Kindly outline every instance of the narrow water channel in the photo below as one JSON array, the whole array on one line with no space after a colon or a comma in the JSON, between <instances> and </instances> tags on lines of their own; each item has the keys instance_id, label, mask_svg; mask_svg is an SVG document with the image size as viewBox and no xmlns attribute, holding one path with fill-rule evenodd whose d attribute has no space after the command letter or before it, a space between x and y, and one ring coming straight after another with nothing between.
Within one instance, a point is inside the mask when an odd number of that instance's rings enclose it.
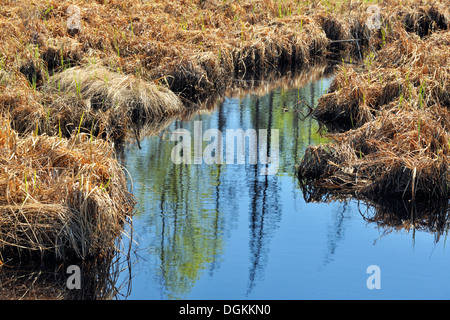
<instances>
[{"instance_id":1,"label":"narrow water channel","mask_svg":"<svg viewBox=\"0 0 450 320\"><path fill-rule=\"evenodd\" d=\"M308 145L327 142L318 132L318 124L308 115L308 110L329 87L333 77L324 76L318 80L312 80L297 88L278 87L264 94L250 93L236 97L227 97L211 112L194 116L190 121L176 120L157 134L143 139L139 144L128 147L124 155L124 164L130 175L133 190L139 205L137 214L133 220L135 243L131 255L131 291L127 299L329 299L450 298L450 259L443 236L438 242L433 232L384 227L364 218L365 205L355 201L324 203L306 203L296 180L294 167L299 161ZM210 137L204 137L209 128L224 135L229 129L254 129L257 135L265 128L269 145L276 129L278 134L278 167L274 174L262 175L261 170L268 166L258 159L256 164L249 161L252 151L251 143L245 146L246 158L244 164L221 162L217 163L195 162L195 140L200 124L203 141L199 142L203 151L211 144ZM181 132L191 140L191 154L182 153L190 158L191 164L175 163L173 154L178 142L172 137ZM378 266L378 288L370 289L368 266ZM129 277L128 270L122 277ZM225 145L216 144L226 150Z\"/></svg>"}]
</instances>

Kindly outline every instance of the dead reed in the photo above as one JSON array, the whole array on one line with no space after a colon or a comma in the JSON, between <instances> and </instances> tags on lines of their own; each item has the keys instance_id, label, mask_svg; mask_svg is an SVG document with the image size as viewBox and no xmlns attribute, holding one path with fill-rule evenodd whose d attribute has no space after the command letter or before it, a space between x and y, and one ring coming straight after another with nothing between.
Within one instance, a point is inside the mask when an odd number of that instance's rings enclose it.
<instances>
[{"instance_id":1,"label":"dead reed","mask_svg":"<svg viewBox=\"0 0 450 320\"><path fill-rule=\"evenodd\" d=\"M390 103L396 101L401 105L405 101L415 101L422 107L440 104L445 107L449 107L448 84L448 75L450 71L448 64L449 58L448 44L450 40L450 32L437 33L424 40L404 32L399 34L399 38L380 50L375 54L368 54L364 62L363 70L356 70L351 66L342 65L336 74L336 78L331 87L328 94L321 98L317 108L314 112L314 116L332 129L338 127L342 129L356 128L369 121L374 120L378 112L390 107Z\"/></svg>"},{"instance_id":2,"label":"dead reed","mask_svg":"<svg viewBox=\"0 0 450 320\"><path fill-rule=\"evenodd\" d=\"M70 137L80 131L114 142L123 142L137 124L157 118L172 116L185 110L179 97L163 86L148 82L130 75L126 75L110 71L105 68L93 65L84 68L78 67L70 68L51 76L39 92L26 87L21 89L16 86L7 86L2 97L4 112L11 118L14 129L21 133L31 133L46 134L51 136Z\"/></svg>"}]
</instances>

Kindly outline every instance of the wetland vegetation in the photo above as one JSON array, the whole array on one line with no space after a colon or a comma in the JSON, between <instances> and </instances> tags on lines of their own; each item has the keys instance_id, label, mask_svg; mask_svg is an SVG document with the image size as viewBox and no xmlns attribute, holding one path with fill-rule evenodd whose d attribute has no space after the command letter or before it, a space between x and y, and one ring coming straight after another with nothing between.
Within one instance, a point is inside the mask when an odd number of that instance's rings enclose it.
<instances>
[{"instance_id":1,"label":"wetland vegetation","mask_svg":"<svg viewBox=\"0 0 450 320\"><path fill-rule=\"evenodd\" d=\"M123 237L136 209L136 197L127 187L127 171L119 159L120 148L159 132L176 120L188 120L199 114L212 112L223 97L233 91L268 87L280 79L301 79L308 70L323 70L323 64L334 60L335 75L328 92L306 109L321 124L327 143L306 148L303 154L295 155L296 174L305 198L309 201L328 201L350 197L377 204L382 221L405 224L391 214L400 206L385 204L384 199L391 197L398 201L431 201L448 204L450 140L449 132L450 14L446 1L387 0L383 1L305 1L283 0L128 1L108 0L76 1L25 1L3 0L0 6L0 245L0 264L8 266L18 260L55 258L59 261L71 259L111 261L119 249L117 239ZM375 7L377 20L374 28L370 23ZM426 224L437 219L418 219Z\"/></svg>"}]
</instances>

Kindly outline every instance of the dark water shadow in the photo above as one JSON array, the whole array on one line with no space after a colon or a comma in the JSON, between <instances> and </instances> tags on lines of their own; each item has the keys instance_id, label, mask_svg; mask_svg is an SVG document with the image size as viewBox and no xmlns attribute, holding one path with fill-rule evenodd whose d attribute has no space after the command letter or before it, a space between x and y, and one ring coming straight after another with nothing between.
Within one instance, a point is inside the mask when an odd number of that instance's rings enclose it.
<instances>
[{"instance_id":1,"label":"dark water shadow","mask_svg":"<svg viewBox=\"0 0 450 320\"><path fill-rule=\"evenodd\" d=\"M364 205L359 207L364 209L358 210L366 222L377 224L378 227L383 229L385 234L395 231L403 230L412 232L413 238L416 231L422 231L434 234L434 240L436 244L441 238L447 234L450 222L450 204L448 199L444 199L424 201L410 201L396 198L398 199L380 199L376 201L372 200L358 200Z\"/></svg>"},{"instance_id":2,"label":"dark water shadow","mask_svg":"<svg viewBox=\"0 0 450 320\"><path fill-rule=\"evenodd\" d=\"M50 258L45 261L30 261L17 264L6 261L0 269L0 300L100 300L125 299L131 288L131 279L118 283L119 276L130 267L126 261L116 255L111 257L93 261L74 261L61 263Z\"/></svg>"},{"instance_id":3,"label":"dark water shadow","mask_svg":"<svg viewBox=\"0 0 450 320\"><path fill-rule=\"evenodd\" d=\"M394 231L405 231L412 232L413 238L417 230L434 234L435 244L440 240L442 236L446 236L450 223L450 204L449 199L440 199L412 200L399 197L387 197L376 199L355 195L334 193L312 185L299 183L299 187L301 188L305 202L328 203L339 201L345 202L354 201L358 202L358 209L361 216L366 222L374 224L379 228L383 229L383 233L387 234Z\"/></svg>"},{"instance_id":4,"label":"dark water shadow","mask_svg":"<svg viewBox=\"0 0 450 320\"><path fill-rule=\"evenodd\" d=\"M124 228L122 235L117 239L114 247L106 253L97 255L84 260L66 257L62 262L51 253L37 259L32 255L9 255L4 251L0 263L0 300L111 300L126 299L131 291L131 245L134 240L132 222L128 221Z\"/></svg>"}]
</instances>

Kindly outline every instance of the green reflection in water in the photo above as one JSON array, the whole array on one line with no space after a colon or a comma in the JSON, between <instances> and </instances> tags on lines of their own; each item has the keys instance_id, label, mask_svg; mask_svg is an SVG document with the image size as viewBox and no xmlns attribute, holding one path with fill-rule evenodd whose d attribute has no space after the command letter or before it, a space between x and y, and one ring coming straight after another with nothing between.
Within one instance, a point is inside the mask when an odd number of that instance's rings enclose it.
<instances>
[{"instance_id":1,"label":"green reflection in water","mask_svg":"<svg viewBox=\"0 0 450 320\"><path fill-rule=\"evenodd\" d=\"M332 78L323 78L318 81L312 81L300 88L290 89L278 88L264 95L249 94L236 98L226 98L212 114L195 116L190 122L176 121L157 135L144 139L141 143L142 149L132 148L125 153L125 164L133 179L133 191L139 202L139 211L134 223L142 244L154 259L154 270L149 271L155 276L163 290L162 295L171 299L186 298L196 283L206 271L212 275L223 259L232 259L231 254L224 252L227 236L235 229L238 216L248 215L249 253L250 265L247 285L249 293L264 267L272 233L281 218L280 193L291 191L282 189L280 177L290 177L294 180L294 167L308 145L326 142L318 133L318 124L310 117L305 117L309 112L309 106L314 106L319 98L328 88ZM170 133L182 128L194 133L194 121L202 121L203 130L214 128L224 132L228 129L278 129L279 133L280 166L277 175L262 177L259 173L262 165L214 164L175 165L171 160L171 152L176 143L170 140ZM210 142L202 142L204 146Z\"/></svg>"}]
</instances>

